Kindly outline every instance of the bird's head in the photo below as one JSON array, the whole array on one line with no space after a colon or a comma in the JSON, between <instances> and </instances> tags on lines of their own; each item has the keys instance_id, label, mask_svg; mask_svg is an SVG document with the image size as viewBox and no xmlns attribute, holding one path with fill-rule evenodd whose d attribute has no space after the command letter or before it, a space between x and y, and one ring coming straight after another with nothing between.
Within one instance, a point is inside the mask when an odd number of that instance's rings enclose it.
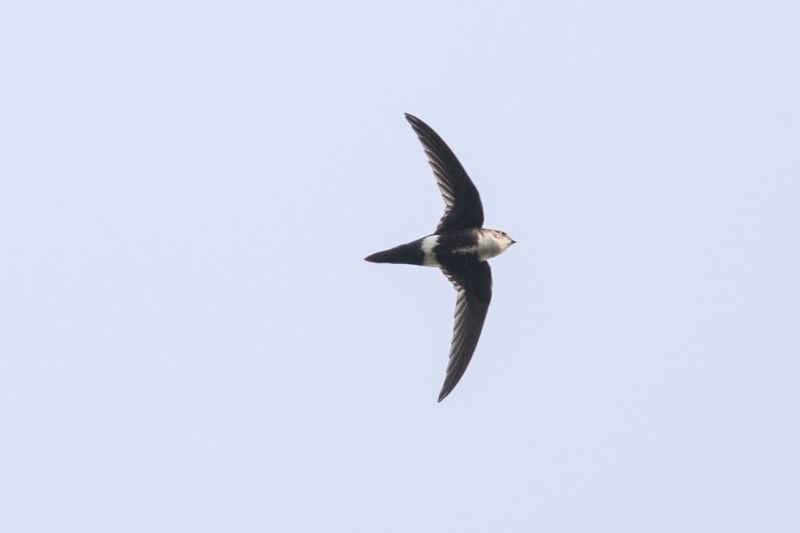
<instances>
[{"instance_id":1,"label":"bird's head","mask_svg":"<svg viewBox=\"0 0 800 533\"><path fill-rule=\"evenodd\" d=\"M500 249L500 252L504 251L516 242L506 233L501 231L495 230L487 230L492 234L492 239Z\"/></svg>"}]
</instances>

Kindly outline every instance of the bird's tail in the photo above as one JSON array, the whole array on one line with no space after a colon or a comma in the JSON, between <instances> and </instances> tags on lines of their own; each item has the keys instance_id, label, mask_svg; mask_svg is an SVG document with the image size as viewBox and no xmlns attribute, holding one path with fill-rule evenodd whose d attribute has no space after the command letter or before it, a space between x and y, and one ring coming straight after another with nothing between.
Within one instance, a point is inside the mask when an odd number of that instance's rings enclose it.
<instances>
[{"instance_id":1,"label":"bird's tail","mask_svg":"<svg viewBox=\"0 0 800 533\"><path fill-rule=\"evenodd\" d=\"M388 250L377 252L366 257L364 260L375 263L386 263L401 264L422 265L424 256L421 247L421 241L415 241L413 242L401 245Z\"/></svg>"}]
</instances>

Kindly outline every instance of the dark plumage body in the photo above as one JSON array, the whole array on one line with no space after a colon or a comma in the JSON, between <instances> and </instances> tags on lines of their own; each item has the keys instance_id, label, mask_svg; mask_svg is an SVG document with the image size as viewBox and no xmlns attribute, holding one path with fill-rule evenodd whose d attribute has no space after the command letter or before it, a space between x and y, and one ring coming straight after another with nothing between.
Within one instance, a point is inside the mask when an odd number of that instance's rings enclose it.
<instances>
[{"instance_id":1,"label":"dark plumage body","mask_svg":"<svg viewBox=\"0 0 800 533\"><path fill-rule=\"evenodd\" d=\"M406 113L406 118L411 124L423 145L446 204L446 209L435 233L421 239L370 255L365 260L372 262L431 266L440 268L458 291L453 339L445 382L439 397L440 402L452 391L465 372L477 345L492 296L492 278L488 259L501 253L515 242L506 233L482 228L484 216L479 193L456 157L443 140L426 123Z\"/></svg>"},{"instance_id":2,"label":"dark plumage body","mask_svg":"<svg viewBox=\"0 0 800 533\"><path fill-rule=\"evenodd\" d=\"M478 258L477 250L469 252L455 253L454 250L476 247L478 240L474 230L457 230L438 235L437 243L432 247L432 252L439 265L446 266L454 266L477 262ZM408 264L425 266L425 254L422 249L423 241L428 237L424 238L384 251L373 254L367 257L367 261L379 263Z\"/></svg>"}]
</instances>

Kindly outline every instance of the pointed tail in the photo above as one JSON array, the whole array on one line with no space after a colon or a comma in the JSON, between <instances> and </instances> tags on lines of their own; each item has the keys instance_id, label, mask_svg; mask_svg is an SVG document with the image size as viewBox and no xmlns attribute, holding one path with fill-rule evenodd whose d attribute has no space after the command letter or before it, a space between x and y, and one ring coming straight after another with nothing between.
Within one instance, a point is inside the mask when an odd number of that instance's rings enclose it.
<instances>
[{"instance_id":1,"label":"pointed tail","mask_svg":"<svg viewBox=\"0 0 800 533\"><path fill-rule=\"evenodd\" d=\"M415 265L422 265L424 256L421 247L421 241L420 240L401 245L388 250L377 252L366 257L365 260L369 262L378 263L408 264Z\"/></svg>"}]
</instances>

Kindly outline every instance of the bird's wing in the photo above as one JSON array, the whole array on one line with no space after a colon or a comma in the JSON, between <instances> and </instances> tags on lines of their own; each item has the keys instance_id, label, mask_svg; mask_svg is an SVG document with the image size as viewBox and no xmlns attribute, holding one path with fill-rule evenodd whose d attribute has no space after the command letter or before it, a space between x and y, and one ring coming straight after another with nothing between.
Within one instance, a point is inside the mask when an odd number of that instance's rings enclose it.
<instances>
[{"instance_id":1,"label":"bird's wing","mask_svg":"<svg viewBox=\"0 0 800 533\"><path fill-rule=\"evenodd\" d=\"M492 284L491 269L487 260L465 266L442 268L443 272L453 284L458 293L456 305L454 330L446 376L438 401L441 402L455 387L463 375L472 357L478 342L487 313L492 294Z\"/></svg>"},{"instance_id":2,"label":"bird's wing","mask_svg":"<svg viewBox=\"0 0 800 533\"><path fill-rule=\"evenodd\" d=\"M419 137L434 173L446 205L445 212L437 227L435 234L462 229L481 228L484 221L484 215L479 193L461 164L452 151L438 134L421 120L409 114L405 114L406 118Z\"/></svg>"}]
</instances>

